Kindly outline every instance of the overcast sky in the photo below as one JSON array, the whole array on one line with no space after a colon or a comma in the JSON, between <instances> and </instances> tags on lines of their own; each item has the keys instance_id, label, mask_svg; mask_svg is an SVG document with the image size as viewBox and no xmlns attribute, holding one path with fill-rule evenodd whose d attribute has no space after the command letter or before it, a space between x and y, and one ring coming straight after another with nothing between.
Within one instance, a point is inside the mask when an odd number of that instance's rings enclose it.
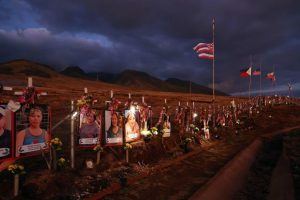
<instances>
[{"instance_id":1,"label":"overcast sky","mask_svg":"<svg viewBox=\"0 0 300 200\"><path fill-rule=\"evenodd\" d=\"M249 68L251 55L255 67L262 67L263 77L268 72L275 70L277 81L278 91L281 89L287 93L287 83L292 82L294 91L299 90L300 64L300 0L264 0L260 1L242 0L163 0L159 1L151 0L59 0L0 0L0 62L23 58L49 65L57 69L63 69L68 66L79 66L87 72L100 71L117 73L125 69L133 69L143 71L163 79L173 77L193 81L206 86L212 85L212 61L199 59L192 48L199 42L212 43L212 20L215 16L215 51L216 85L218 89L226 92L238 94L248 90L248 78L240 78L239 73L240 69ZM262 88L270 91L271 82L262 77ZM259 77L253 77L252 84L253 91L259 89Z\"/></svg>"}]
</instances>

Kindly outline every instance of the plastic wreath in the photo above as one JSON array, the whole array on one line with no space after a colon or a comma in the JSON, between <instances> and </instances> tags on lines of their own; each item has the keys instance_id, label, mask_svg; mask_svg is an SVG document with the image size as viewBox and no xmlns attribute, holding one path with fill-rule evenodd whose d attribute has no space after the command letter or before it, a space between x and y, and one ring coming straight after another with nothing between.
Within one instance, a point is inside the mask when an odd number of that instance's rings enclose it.
<instances>
[{"instance_id":1,"label":"plastic wreath","mask_svg":"<svg viewBox=\"0 0 300 200\"><path fill-rule=\"evenodd\" d=\"M13 164L12 164L8 166L8 171L12 173L13 174L24 174L26 173L25 170L24 166L19 164L15 164L17 163Z\"/></svg>"}]
</instances>

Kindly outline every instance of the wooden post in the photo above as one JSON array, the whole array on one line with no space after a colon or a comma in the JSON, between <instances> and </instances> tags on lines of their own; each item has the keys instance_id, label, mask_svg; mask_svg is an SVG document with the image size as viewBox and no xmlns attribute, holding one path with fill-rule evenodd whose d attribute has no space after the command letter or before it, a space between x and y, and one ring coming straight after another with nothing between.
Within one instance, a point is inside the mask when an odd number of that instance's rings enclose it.
<instances>
[{"instance_id":1,"label":"wooden post","mask_svg":"<svg viewBox=\"0 0 300 200\"><path fill-rule=\"evenodd\" d=\"M126 149L126 163L129 163L129 151L130 150Z\"/></svg>"},{"instance_id":2,"label":"wooden post","mask_svg":"<svg viewBox=\"0 0 300 200\"><path fill-rule=\"evenodd\" d=\"M19 190L19 174L15 174L14 177L14 197L18 196Z\"/></svg>"},{"instance_id":3,"label":"wooden post","mask_svg":"<svg viewBox=\"0 0 300 200\"><path fill-rule=\"evenodd\" d=\"M56 151L51 145L51 151L53 151L52 157L53 155L52 163L53 161L52 165L53 163L53 168L56 172L57 168L57 160Z\"/></svg>"},{"instance_id":4,"label":"wooden post","mask_svg":"<svg viewBox=\"0 0 300 200\"><path fill-rule=\"evenodd\" d=\"M87 94L88 93L88 89L86 88L84 88L84 93Z\"/></svg>"},{"instance_id":5,"label":"wooden post","mask_svg":"<svg viewBox=\"0 0 300 200\"><path fill-rule=\"evenodd\" d=\"M99 165L100 164L101 152L102 151L97 151L97 156L96 165Z\"/></svg>"},{"instance_id":6,"label":"wooden post","mask_svg":"<svg viewBox=\"0 0 300 200\"><path fill-rule=\"evenodd\" d=\"M74 118L72 115L71 119L71 123L70 127L71 131L70 137L71 151L70 150L71 156L71 168L74 169L75 167L75 154L74 139ZM71 112L73 112L74 108L74 102L72 99L71 104Z\"/></svg>"}]
</instances>

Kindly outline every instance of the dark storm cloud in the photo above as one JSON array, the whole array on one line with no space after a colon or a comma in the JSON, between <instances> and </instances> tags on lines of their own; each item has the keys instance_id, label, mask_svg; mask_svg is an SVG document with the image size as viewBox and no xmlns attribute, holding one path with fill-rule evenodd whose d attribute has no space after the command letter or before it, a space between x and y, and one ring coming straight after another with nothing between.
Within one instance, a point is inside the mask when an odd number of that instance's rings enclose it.
<instances>
[{"instance_id":1,"label":"dark storm cloud","mask_svg":"<svg viewBox=\"0 0 300 200\"><path fill-rule=\"evenodd\" d=\"M0 26L2 30L0 34L1 50L5 49L2 60L22 57L35 60L60 67L71 65L79 65L88 71L107 70L117 72L127 68L141 70L162 78L174 77L192 80L208 86L211 82L211 62L198 59L192 48L197 42L211 42L212 38L211 18L216 17L216 86L228 92L247 90L248 81L239 77L239 70L249 66L251 54L253 63L257 66L261 63L263 72L270 72L275 67L279 82L296 81L300 73L298 52L300 52L300 29L299 25L300 20L299 1L287 0L269 0L260 2L231 0L225 1L204 1L194 0L186 1L178 0L157 2L148 0L118 0L114 1L108 0L97 1L87 0L64 1L54 0L50 1L28 0L26 4L29 16L34 13L35 24L39 24L38 28L27 29L17 32L6 30L5 26ZM6 12L0 16L0 22L5 19L7 25L8 17L16 13L11 7L8 9L0 8ZM88 38L91 34L103 36L105 39Z\"/></svg>"}]
</instances>

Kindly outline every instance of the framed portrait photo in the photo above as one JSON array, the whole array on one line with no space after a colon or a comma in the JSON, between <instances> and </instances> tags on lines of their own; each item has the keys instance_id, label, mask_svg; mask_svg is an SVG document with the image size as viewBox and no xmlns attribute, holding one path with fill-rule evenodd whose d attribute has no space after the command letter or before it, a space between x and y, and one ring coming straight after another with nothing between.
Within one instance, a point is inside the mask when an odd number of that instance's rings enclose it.
<instances>
[{"instance_id":1,"label":"framed portrait photo","mask_svg":"<svg viewBox=\"0 0 300 200\"><path fill-rule=\"evenodd\" d=\"M92 147L96 145L101 143L101 137L102 129L101 131L102 123L102 111L98 109L91 109L84 113L85 114L80 113L80 118L78 134L78 144L82 147Z\"/></svg>"},{"instance_id":2,"label":"framed portrait photo","mask_svg":"<svg viewBox=\"0 0 300 200\"><path fill-rule=\"evenodd\" d=\"M13 112L7 109L6 105L0 104L0 161L8 160L13 158L14 156L14 138L13 136L14 126L13 119L14 121L14 116Z\"/></svg>"},{"instance_id":3,"label":"framed portrait photo","mask_svg":"<svg viewBox=\"0 0 300 200\"><path fill-rule=\"evenodd\" d=\"M108 146L118 146L123 145L123 117L121 112L114 111L110 111L106 110L105 113L105 145Z\"/></svg>"},{"instance_id":4,"label":"framed portrait photo","mask_svg":"<svg viewBox=\"0 0 300 200\"><path fill-rule=\"evenodd\" d=\"M136 111L130 110L125 110L124 117L125 115L125 141L128 142L133 142L139 140L141 135L140 134L140 128L139 124L140 124L139 116L139 112L135 110Z\"/></svg>"},{"instance_id":5,"label":"framed portrait photo","mask_svg":"<svg viewBox=\"0 0 300 200\"><path fill-rule=\"evenodd\" d=\"M38 155L42 153L41 151L48 149L48 144L51 138L51 110L49 106L44 104L32 104L27 107L23 107L17 111L15 113L15 156L20 157Z\"/></svg>"},{"instance_id":6,"label":"framed portrait photo","mask_svg":"<svg viewBox=\"0 0 300 200\"><path fill-rule=\"evenodd\" d=\"M163 118L162 130L163 134L162 137L170 137L171 135L171 126L170 119L169 115L164 115Z\"/></svg>"}]
</instances>

